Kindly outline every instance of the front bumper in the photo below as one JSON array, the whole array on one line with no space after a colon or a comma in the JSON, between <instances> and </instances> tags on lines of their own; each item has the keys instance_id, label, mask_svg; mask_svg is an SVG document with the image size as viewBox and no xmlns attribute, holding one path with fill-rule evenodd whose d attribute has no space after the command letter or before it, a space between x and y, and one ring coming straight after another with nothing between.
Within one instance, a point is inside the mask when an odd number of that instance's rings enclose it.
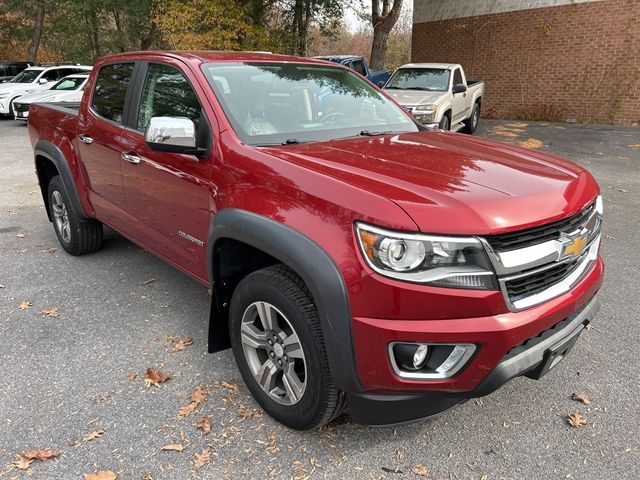
<instances>
[{"instance_id":1,"label":"front bumper","mask_svg":"<svg viewBox=\"0 0 640 480\"><path fill-rule=\"evenodd\" d=\"M583 328L594 319L600 309L600 302L594 297L572 315L562 320L550 328L512 348L506 353L495 367L473 390L465 392L435 392L404 394L348 394L348 400L351 407L351 414L354 421L362 424L380 426L406 423L439 414L469 399L489 395L513 378L523 375L538 379L542 376L569 352Z\"/></svg>"}]
</instances>

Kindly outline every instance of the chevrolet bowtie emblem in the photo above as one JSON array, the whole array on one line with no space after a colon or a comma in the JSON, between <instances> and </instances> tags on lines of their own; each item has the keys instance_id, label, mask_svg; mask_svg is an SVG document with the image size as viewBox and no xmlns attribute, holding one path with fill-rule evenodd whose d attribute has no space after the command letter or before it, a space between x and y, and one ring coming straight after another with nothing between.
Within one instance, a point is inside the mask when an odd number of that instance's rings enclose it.
<instances>
[{"instance_id":1,"label":"chevrolet bowtie emblem","mask_svg":"<svg viewBox=\"0 0 640 480\"><path fill-rule=\"evenodd\" d=\"M577 257L581 254L585 247L587 242L587 238L586 235L581 235L570 240L570 242L564 245L563 251L561 257L569 256Z\"/></svg>"}]
</instances>

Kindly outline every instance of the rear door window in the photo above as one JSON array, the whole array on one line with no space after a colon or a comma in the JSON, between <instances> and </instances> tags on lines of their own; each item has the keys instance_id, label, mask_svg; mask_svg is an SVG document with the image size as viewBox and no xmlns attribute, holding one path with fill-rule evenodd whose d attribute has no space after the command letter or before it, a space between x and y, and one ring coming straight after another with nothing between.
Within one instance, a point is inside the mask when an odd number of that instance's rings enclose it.
<instances>
[{"instance_id":1,"label":"rear door window","mask_svg":"<svg viewBox=\"0 0 640 480\"><path fill-rule=\"evenodd\" d=\"M43 74L41 78L45 79L48 82L56 81L60 79L60 69L52 69L47 71Z\"/></svg>"},{"instance_id":2,"label":"rear door window","mask_svg":"<svg viewBox=\"0 0 640 480\"><path fill-rule=\"evenodd\" d=\"M354 60L352 63L353 67L353 71L354 70L358 73L363 76L366 76L366 71L365 69L363 60Z\"/></svg>"},{"instance_id":3,"label":"rear door window","mask_svg":"<svg viewBox=\"0 0 640 480\"><path fill-rule=\"evenodd\" d=\"M128 87L133 71L134 63L120 63L105 66L101 68L97 78L92 100L92 109L99 115L108 120L122 124L125 101Z\"/></svg>"}]
</instances>

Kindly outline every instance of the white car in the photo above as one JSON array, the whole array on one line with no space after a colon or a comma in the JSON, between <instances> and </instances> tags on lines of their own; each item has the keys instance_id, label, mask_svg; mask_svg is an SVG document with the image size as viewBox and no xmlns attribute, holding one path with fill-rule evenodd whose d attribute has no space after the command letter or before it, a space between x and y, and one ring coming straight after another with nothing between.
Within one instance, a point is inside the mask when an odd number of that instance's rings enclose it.
<instances>
[{"instance_id":1,"label":"white car","mask_svg":"<svg viewBox=\"0 0 640 480\"><path fill-rule=\"evenodd\" d=\"M86 74L76 74L67 76L52 86L50 89L22 96L13 101L13 108L16 120L27 120L30 105L34 103L55 103L63 105L68 104L79 104L82 98L84 91L84 87L90 74Z\"/></svg>"},{"instance_id":2,"label":"white car","mask_svg":"<svg viewBox=\"0 0 640 480\"><path fill-rule=\"evenodd\" d=\"M473 133L477 126L479 118L484 88L484 82L475 80L468 80L461 65L457 64L427 63L415 63L405 65L397 69L383 88L391 96L401 105L412 113L418 122L430 127L456 131L461 130L467 133Z\"/></svg>"},{"instance_id":3,"label":"white car","mask_svg":"<svg viewBox=\"0 0 640 480\"><path fill-rule=\"evenodd\" d=\"M92 68L91 66L73 65L65 65L63 66L39 67L33 67L27 68L8 82L0 84L0 115L9 115L13 118L16 114L13 110L13 101L19 97L51 88L57 82L61 79L71 74L89 72Z\"/></svg>"}]
</instances>

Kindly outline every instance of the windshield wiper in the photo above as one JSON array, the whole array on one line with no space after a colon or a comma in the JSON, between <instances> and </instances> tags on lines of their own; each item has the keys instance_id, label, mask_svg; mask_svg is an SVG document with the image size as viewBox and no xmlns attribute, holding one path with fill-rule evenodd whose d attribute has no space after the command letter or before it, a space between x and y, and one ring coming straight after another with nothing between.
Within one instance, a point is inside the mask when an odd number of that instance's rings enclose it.
<instances>
[{"instance_id":1,"label":"windshield wiper","mask_svg":"<svg viewBox=\"0 0 640 480\"><path fill-rule=\"evenodd\" d=\"M395 133L392 131L375 131L363 130L357 135L360 136L372 136L385 135Z\"/></svg>"}]
</instances>

